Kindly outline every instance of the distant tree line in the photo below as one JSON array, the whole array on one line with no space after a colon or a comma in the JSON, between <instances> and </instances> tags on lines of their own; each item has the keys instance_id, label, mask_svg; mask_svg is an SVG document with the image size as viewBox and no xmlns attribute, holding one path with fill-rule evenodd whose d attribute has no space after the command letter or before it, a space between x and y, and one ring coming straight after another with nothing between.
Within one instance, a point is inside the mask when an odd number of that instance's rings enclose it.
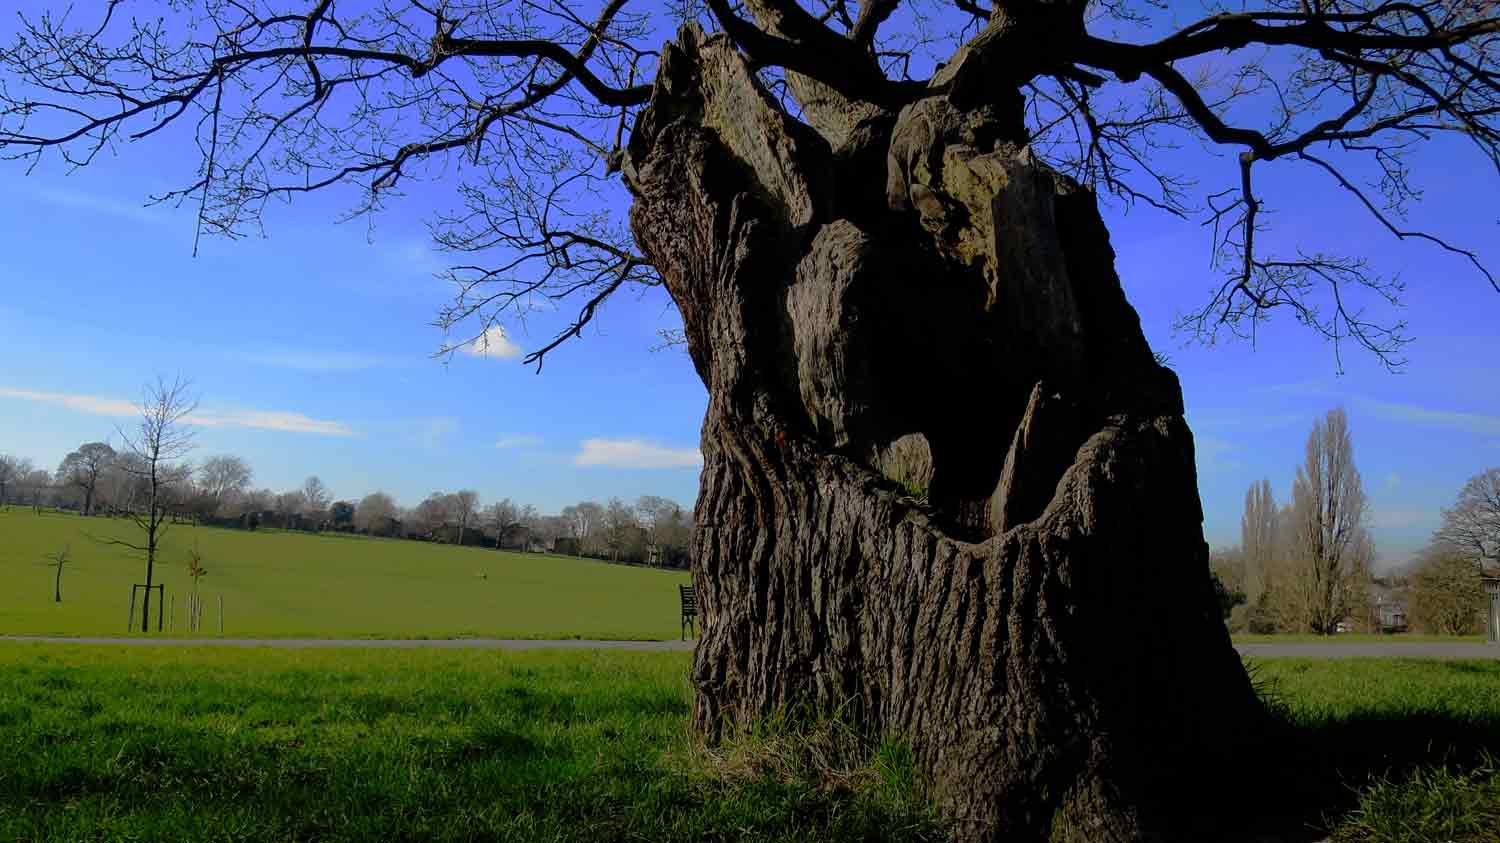
<instances>
[{"instance_id":1,"label":"distant tree line","mask_svg":"<svg viewBox=\"0 0 1500 843\"><path fill-rule=\"evenodd\" d=\"M1308 437L1303 463L1297 468L1289 503L1279 505L1268 480L1257 481L1246 492L1239 545L1215 550L1211 561L1215 586L1231 632L1331 634L1342 631L1404 631L1409 628L1436 634L1473 634L1481 629L1487 600L1480 573L1500 563L1500 468L1492 468L1469 480L1454 507L1443 511L1443 523L1409 567L1379 577L1371 571L1376 551L1367 527L1367 500L1355 461L1352 440L1345 411L1336 408L1315 424Z\"/></svg>"},{"instance_id":2,"label":"distant tree line","mask_svg":"<svg viewBox=\"0 0 1500 843\"><path fill-rule=\"evenodd\" d=\"M614 497L605 502L581 501L551 516L507 498L485 504L473 489L433 493L413 507L404 507L385 491L376 491L357 499L336 499L318 476L310 476L297 488L280 492L254 485L254 471L243 458L218 454L198 463L178 462L158 472L157 499L174 520L231 528L340 532L530 552L546 552L676 568L687 568L692 511L666 498L647 495L630 502ZM53 472L38 468L29 460L0 453L0 506L56 507L88 516L122 516L139 514L151 500L150 475L137 453L102 442L88 442L66 455Z\"/></svg>"}]
</instances>

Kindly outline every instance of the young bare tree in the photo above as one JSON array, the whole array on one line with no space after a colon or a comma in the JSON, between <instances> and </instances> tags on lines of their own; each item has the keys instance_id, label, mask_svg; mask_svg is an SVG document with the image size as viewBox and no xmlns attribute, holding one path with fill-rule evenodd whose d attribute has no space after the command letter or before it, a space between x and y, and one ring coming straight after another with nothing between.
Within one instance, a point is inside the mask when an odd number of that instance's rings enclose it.
<instances>
[{"instance_id":1,"label":"young bare tree","mask_svg":"<svg viewBox=\"0 0 1500 843\"><path fill-rule=\"evenodd\" d=\"M1492 565L1500 561L1500 466L1481 472L1468 480L1453 507L1444 510L1441 525L1434 537L1434 541L1457 550L1470 557L1472 563L1478 566Z\"/></svg>"},{"instance_id":2,"label":"young bare tree","mask_svg":"<svg viewBox=\"0 0 1500 843\"><path fill-rule=\"evenodd\" d=\"M1293 539L1283 589L1292 615L1301 630L1327 636L1336 632L1339 623L1364 612L1374 547L1365 526L1366 498L1354 459L1354 450L1346 412L1337 407L1315 423L1307 440L1304 464L1298 468L1293 488L1292 517Z\"/></svg>"},{"instance_id":3,"label":"young bare tree","mask_svg":"<svg viewBox=\"0 0 1500 843\"><path fill-rule=\"evenodd\" d=\"M126 452L135 458L124 463L126 471L133 472L144 488L144 512L131 512L130 516L142 536L138 540L108 539L107 543L123 546L142 555L146 561L145 598L142 607L141 633L148 633L154 568L164 537L168 530L170 510L178 501L177 487L187 480L186 473L178 463L192 450L194 436L186 421L196 409L198 403L189 394L190 383L179 376L170 383L159 377L146 387L139 406L140 422L134 431L119 430Z\"/></svg>"},{"instance_id":4,"label":"young bare tree","mask_svg":"<svg viewBox=\"0 0 1500 843\"><path fill-rule=\"evenodd\" d=\"M450 178L460 210L434 220L440 245L467 255L450 271L459 293L438 319L460 342L485 338L532 307L574 299L569 324L523 358L534 364L587 327L610 296L643 284L663 284L676 304L689 354L709 393L693 555L702 629L693 664L695 726L709 738L780 711L860 711L865 725L911 741L919 777L967 838L1147 840L1196 803L1180 787L1214 779L1199 768L1259 706L1214 608L1189 434L1177 378L1156 360L1120 287L1095 193L1207 218L1220 277L1181 325L1199 336L1251 331L1276 312L1397 366L1405 331L1379 304L1403 289L1362 260L1319 244L1315 225L1273 239L1262 173L1269 167L1305 171L1399 237L1452 257L1495 285L1473 251L1403 222L1417 191L1405 152L1436 134L1469 144L1490 171L1500 170L1499 14L1492 0L1260 2L1186 23L1151 6L1080 0L919 3L914 0L714 0L672 6L681 29L663 46L662 9L639 0L604 0L589 18L562 0L387 1L356 13L330 0L171 3L161 17L101 11L99 24L37 17L0 57L0 153L34 162L51 153L81 165L119 140L193 135L202 157L165 200L195 204L200 232L233 236L253 228L270 200L352 184L358 211L379 209L412 178ZM899 440L931 454L925 499L901 492L876 463ZM1198 140L1230 153L1198 203L1168 165ZM629 227L604 212L629 191Z\"/></svg>"},{"instance_id":5,"label":"young bare tree","mask_svg":"<svg viewBox=\"0 0 1500 843\"><path fill-rule=\"evenodd\" d=\"M70 561L70 546L64 546L62 549L47 556L47 564L56 569L55 581L54 602L62 603L60 584L64 566Z\"/></svg>"},{"instance_id":6,"label":"young bare tree","mask_svg":"<svg viewBox=\"0 0 1500 843\"><path fill-rule=\"evenodd\" d=\"M95 494L102 477L113 463L117 455L114 449L104 441L81 444L79 449L68 454L62 461L57 471L57 479L60 484L76 487L84 493L82 514L87 516L92 514Z\"/></svg>"}]
</instances>

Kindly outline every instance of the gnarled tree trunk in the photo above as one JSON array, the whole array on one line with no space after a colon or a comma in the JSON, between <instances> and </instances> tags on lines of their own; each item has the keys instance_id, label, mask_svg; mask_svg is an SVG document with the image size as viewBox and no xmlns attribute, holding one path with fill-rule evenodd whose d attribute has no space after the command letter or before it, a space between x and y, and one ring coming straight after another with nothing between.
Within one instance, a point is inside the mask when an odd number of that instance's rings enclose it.
<instances>
[{"instance_id":1,"label":"gnarled tree trunk","mask_svg":"<svg viewBox=\"0 0 1500 843\"><path fill-rule=\"evenodd\" d=\"M638 121L624 162L634 235L666 280L682 314L692 359L709 390L693 556L703 629L693 665L696 726L710 735L778 711L855 710L868 725L911 741L926 784L967 840L1142 840L1174 836L1172 791L1231 722L1255 716L1258 704L1218 614L1210 585L1191 440L1175 375L1156 363L1113 270L1113 255L1092 195L1030 157L1015 102L974 100L957 81L974 57L960 55L935 82L934 94L891 114L865 104L821 101L809 127L784 113L725 37L686 27L664 51L652 103Z\"/></svg>"}]
</instances>

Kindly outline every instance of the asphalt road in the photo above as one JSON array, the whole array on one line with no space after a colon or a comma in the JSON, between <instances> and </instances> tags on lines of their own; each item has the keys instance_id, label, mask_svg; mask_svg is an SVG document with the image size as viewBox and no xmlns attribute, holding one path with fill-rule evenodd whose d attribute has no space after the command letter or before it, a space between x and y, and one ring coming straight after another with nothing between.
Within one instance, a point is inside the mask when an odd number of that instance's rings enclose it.
<instances>
[{"instance_id":1,"label":"asphalt road","mask_svg":"<svg viewBox=\"0 0 1500 843\"><path fill-rule=\"evenodd\" d=\"M1417 643L1248 643L1235 645L1242 656L1252 658L1268 658L1344 659L1355 658L1404 658L1453 660L1500 659L1500 645L1478 643L1424 642Z\"/></svg>"},{"instance_id":2,"label":"asphalt road","mask_svg":"<svg viewBox=\"0 0 1500 843\"><path fill-rule=\"evenodd\" d=\"M8 641L139 646L219 646L288 648L494 649L507 650L570 650L589 649L663 652L692 650L694 641L627 641L495 639L345 639L139 638L38 636L0 635L0 641ZM1284 658L1329 659L1364 658L1408 658L1450 660L1500 659L1500 645L1442 642L1427 643L1250 643L1235 645L1242 656L1261 659Z\"/></svg>"}]
</instances>

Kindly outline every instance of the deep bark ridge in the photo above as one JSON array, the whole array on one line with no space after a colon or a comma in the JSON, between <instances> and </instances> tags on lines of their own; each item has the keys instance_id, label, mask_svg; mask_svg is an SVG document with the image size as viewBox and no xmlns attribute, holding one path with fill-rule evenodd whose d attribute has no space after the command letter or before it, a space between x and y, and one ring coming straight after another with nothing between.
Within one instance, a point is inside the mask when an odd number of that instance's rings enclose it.
<instances>
[{"instance_id":1,"label":"deep bark ridge","mask_svg":"<svg viewBox=\"0 0 1500 843\"><path fill-rule=\"evenodd\" d=\"M1256 717L1258 703L1212 600L1191 438L1176 377L1153 357L1113 269L1113 255L1093 195L1030 156L1013 102L975 100L961 55L935 80L934 93L891 114L862 103L820 102L813 128L785 114L727 39L689 26L664 50L651 104L638 121L624 163L634 236L664 277L682 313L692 359L709 391L694 553L702 633L693 664L696 726L712 737L770 714L846 712L873 729L911 741L924 781L962 839L1143 840L1181 835L1162 809L1231 724Z\"/></svg>"}]
</instances>

